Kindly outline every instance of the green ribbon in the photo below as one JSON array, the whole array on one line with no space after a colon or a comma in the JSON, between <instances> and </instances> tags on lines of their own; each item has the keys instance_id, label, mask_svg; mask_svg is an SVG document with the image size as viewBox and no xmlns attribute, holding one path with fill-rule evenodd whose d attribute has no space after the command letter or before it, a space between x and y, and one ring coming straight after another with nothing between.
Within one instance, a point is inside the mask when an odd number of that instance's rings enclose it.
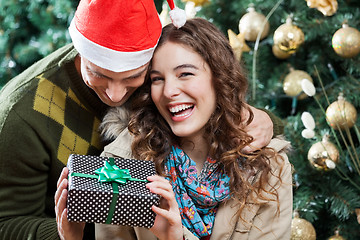
<instances>
[{"instance_id":1,"label":"green ribbon","mask_svg":"<svg viewBox=\"0 0 360 240\"><path fill-rule=\"evenodd\" d=\"M104 167L102 167L94 171L95 173L99 175L98 180L101 182L116 182L121 184L125 184L128 180L130 181L134 181L147 182L147 180L138 179L134 178L131 177L129 169L121 169L117 166L116 165L112 165L106 161L104 161Z\"/></svg>"},{"instance_id":2,"label":"green ribbon","mask_svg":"<svg viewBox=\"0 0 360 240\"><path fill-rule=\"evenodd\" d=\"M113 191L113 196L112 200L110 204L108 215L105 223L110 225L115 209L116 203L118 199L119 190L118 188L118 184L124 184L128 181L149 182L146 180L133 178L131 177L129 169L121 169L117 166L116 166L114 162L114 158L109 158L109 162L104 160L104 166L94 171L97 175L88 174L72 172L69 176L73 176L89 178L96 178L99 182L106 183L111 183Z\"/></svg>"}]
</instances>

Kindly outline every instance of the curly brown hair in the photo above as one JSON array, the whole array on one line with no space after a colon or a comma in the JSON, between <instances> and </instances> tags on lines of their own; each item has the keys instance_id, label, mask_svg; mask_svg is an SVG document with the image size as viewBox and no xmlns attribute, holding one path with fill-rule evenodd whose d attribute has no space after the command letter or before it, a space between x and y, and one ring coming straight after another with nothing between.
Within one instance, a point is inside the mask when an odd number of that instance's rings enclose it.
<instances>
[{"instance_id":1,"label":"curly brown hair","mask_svg":"<svg viewBox=\"0 0 360 240\"><path fill-rule=\"evenodd\" d=\"M262 200L279 202L275 186L268 186L269 173L273 175L269 161L278 161L282 158L273 149L267 148L260 149L250 154L244 154L241 150L252 142L253 138L244 131L244 127L252 121L253 115L245 101L248 86L248 82L241 65L235 56L227 39L220 30L207 20L199 18L195 18L187 21L185 25L179 29L170 24L164 27L157 48L170 41L190 48L201 56L210 67L212 74L212 79L216 93L216 108L206 125L204 138L209 141L210 148L209 155L221 163L225 172L230 178L229 183L232 197L240 205L239 216L247 201L258 202ZM151 98L151 83L147 76L145 84L137 92L131 100L131 119L129 125L129 130L134 136L132 148L135 157L153 161L159 174L164 174L164 162L170 151L171 145L180 143L179 138L174 135L166 121L161 116ZM249 111L248 119L243 119L242 111ZM277 176L280 180L281 169ZM257 179L255 183L250 179Z\"/></svg>"}]
</instances>

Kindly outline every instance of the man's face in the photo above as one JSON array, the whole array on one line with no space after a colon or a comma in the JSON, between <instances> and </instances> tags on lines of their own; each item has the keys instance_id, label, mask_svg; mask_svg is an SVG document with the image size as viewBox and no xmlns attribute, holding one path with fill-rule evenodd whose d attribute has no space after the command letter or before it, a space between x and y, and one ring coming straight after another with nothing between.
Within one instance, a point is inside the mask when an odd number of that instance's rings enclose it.
<instances>
[{"instance_id":1,"label":"man's face","mask_svg":"<svg viewBox=\"0 0 360 240\"><path fill-rule=\"evenodd\" d=\"M85 58L81 57L81 74L84 81L86 85L95 91L98 96L103 102L109 106L113 107L120 106L125 103L134 91L144 83L146 72L148 68L149 63L146 64L136 69L131 70L123 72L115 72L108 70L102 68L96 65L89 61Z\"/></svg>"}]
</instances>

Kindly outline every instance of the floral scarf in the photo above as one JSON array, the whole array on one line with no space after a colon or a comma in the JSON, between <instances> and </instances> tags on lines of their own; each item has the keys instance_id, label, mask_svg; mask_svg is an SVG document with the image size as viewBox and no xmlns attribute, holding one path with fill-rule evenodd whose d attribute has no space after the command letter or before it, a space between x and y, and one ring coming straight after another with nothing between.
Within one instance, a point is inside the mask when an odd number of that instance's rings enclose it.
<instances>
[{"instance_id":1,"label":"floral scarf","mask_svg":"<svg viewBox=\"0 0 360 240\"><path fill-rule=\"evenodd\" d=\"M229 188L229 177L225 174L224 174L220 164L208 157L200 174L198 175L195 162L181 149L176 146L172 146L172 150L166 160L165 165L165 171L167 175L167 179L171 182L179 208L182 219L182 224L199 238L211 235L216 213L219 203L229 198L230 189Z\"/></svg>"}]
</instances>

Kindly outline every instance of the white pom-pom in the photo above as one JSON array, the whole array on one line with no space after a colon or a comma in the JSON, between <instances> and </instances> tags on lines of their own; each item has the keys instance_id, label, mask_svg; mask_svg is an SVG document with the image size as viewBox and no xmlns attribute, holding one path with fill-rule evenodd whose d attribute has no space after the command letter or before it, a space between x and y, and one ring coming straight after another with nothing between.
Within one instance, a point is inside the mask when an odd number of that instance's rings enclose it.
<instances>
[{"instance_id":1,"label":"white pom-pom","mask_svg":"<svg viewBox=\"0 0 360 240\"><path fill-rule=\"evenodd\" d=\"M174 26L179 29L180 28L186 23L186 14L184 10L176 7L174 9L169 12L170 18Z\"/></svg>"},{"instance_id":2,"label":"white pom-pom","mask_svg":"<svg viewBox=\"0 0 360 240\"><path fill-rule=\"evenodd\" d=\"M313 84L310 80L306 79L302 79L301 84L302 89L305 94L311 97L315 95L316 91L316 90Z\"/></svg>"},{"instance_id":3,"label":"white pom-pom","mask_svg":"<svg viewBox=\"0 0 360 240\"><path fill-rule=\"evenodd\" d=\"M301 119L305 128L313 130L315 129L315 123L314 119L310 113L308 112L303 112L301 116Z\"/></svg>"},{"instance_id":4,"label":"white pom-pom","mask_svg":"<svg viewBox=\"0 0 360 240\"><path fill-rule=\"evenodd\" d=\"M325 162L326 166L330 169L334 169L336 166L335 162L329 159L326 159Z\"/></svg>"},{"instance_id":5,"label":"white pom-pom","mask_svg":"<svg viewBox=\"0 0 360 240\"><path fill-rule=\"evenodd\" d=\"M310 139L314 137L315 136L315 132L311 129L304 129L301 134L302 134L302 137L306 139Z\"/></svg>"}]
</instances>

